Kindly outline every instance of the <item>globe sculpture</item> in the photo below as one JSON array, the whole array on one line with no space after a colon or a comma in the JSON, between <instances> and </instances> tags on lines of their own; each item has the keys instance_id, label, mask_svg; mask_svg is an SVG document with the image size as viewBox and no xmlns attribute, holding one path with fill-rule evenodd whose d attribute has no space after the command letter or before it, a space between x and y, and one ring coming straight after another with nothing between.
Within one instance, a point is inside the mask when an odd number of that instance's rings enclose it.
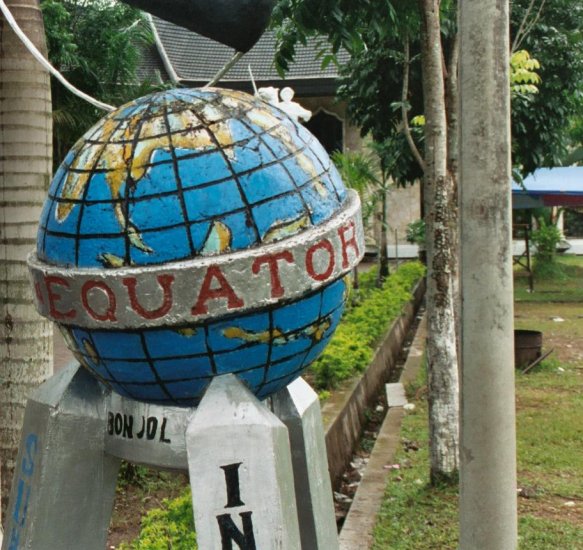
<instances>
[{"instance_id":1,"label":"globe sculpture","mask_svg":"<svg viewBox=\"0 0 583 550\"><path fill-rule=\"evenodd\" d=\"M82 365L117 393L137 400L168 405L196 406L214 376L234 372L262 400L297 378L320 355L340 320L346 296L345 276L358 263L364 251L358 196L346 189L325 150L307 130L274 106L241 92L211 88L166 91L135 100L104 117L72 148L53 179L39 225L37 248L29 260L38 311L57 322L71 351Z\"/></svg>"}]
</instances>

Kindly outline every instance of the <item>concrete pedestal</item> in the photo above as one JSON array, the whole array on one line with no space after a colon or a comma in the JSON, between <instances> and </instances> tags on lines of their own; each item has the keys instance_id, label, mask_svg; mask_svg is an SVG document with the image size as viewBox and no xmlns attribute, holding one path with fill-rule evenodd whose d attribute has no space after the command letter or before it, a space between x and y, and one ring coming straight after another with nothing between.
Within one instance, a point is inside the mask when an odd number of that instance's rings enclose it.
<instances>
[{"instance_id":1,"label":"concrete pedestal","mask_svg":"<svg viewBox=\"0 0 583 550\"><path fill-rule=\"evenodd\" d=\"M197 409L158 406L134 401L112 393L77 365L70 365L41 386L28 402L21 442L5 525L2 550L79 550L101 550L105 547L121 459L164 469L189 470L198 543L202 550L232 549L335 550L338 546L318 398L304 381L297 381L273 398L273 411L257 400L234 375L215 378Z\"/></svg>"}]
</instances>

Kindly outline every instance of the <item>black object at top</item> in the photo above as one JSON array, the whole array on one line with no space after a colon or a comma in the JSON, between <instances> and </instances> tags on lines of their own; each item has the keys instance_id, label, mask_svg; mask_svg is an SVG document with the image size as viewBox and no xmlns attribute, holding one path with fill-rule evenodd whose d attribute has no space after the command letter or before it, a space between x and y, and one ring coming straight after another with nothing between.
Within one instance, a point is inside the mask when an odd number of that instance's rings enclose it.
<instances>
[{"instance_id":1,"label":"black object at top","mask_svg":"<svg viewBox=\"0 0 583 550\"><path fill-rule=\"evenodd\" d=\"M145 11L233 48L238 51L243 52L250 50L263 33L269 21L276 0L122 0L126 3Z\"/></svg>"}]
</instances>

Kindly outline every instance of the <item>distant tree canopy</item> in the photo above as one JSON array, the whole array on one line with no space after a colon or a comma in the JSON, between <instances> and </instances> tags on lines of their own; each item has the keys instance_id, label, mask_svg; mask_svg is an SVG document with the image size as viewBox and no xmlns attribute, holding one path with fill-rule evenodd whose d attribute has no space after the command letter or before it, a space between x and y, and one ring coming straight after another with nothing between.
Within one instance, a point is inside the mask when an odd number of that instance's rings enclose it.
<instances>
[{"instance_id":1,"label":"distant tree canopy","mask_svg":"<svg viewBox=\"0 0 583 550\"><path fill-rule=\"evenodd\" d=\"M514 163L521 166L524 173L529 173L541 166L554 166L562 164L571 141L570 129L575 119L583 114L583 4L569 0L536 0L526 20L526 33L520 34L520 28L532 0L516 0L511 2L512 35L516 49L525 49L541 64L537 72L542 80L538 85L539 93L525 98L515 97L513 101L513 147Z\"/></svg>"},{"instance_id":2,"label":"distant tree canopy","mask_svg":"<svg viewBox=\"0 0 583 550\"><path fill-rule=\"evenodd\" d=\"M330 38L331 51L322 50L323 63L331 62L331 54L343 47L352 55L352 59L342 70L343 77L338 96L347 101L349 115L364 133L370 133L377 142L386 144L401 161L393 166L392 176L398 181L410 181L421 174L403 138L401 114L406 40L410 46L408 92L405 99L407 112L411 116L423 114L423 95L419 55L420 20L416 3L392 2L388 0L366 0L356 5L348 0L280 0L275 15L276 26L280 39L280 47L276 61L283 71L293 57L295 44L314 34L324 34ZM560 164L573 137L582 135L583 69L583 4L569 0L512 0L511 5L511 36L516 49L525 50L540 63L538 93L513 94L512 125L514 164L525 175L540 166L552 166ZM446 55L451 47L456 28L456 1L442 1L442 38ZM415 141L419 142L421 132L414 133Z\"/></svg>"},{"instance_id":3,"label":"distant tree canopy","mask_svg":"<svg viewBox=\"0 0 583 550\"><path fill-rule=\"evenodd\" d=\"M411 74L409 92L405 98L407 110L414 115L421 115L423 101L419 57L420 20L416 7L386 0L372 0L356 3L345 0L280 0L274 14L280 45L275 64L284 72L295 51L295 45L314 35L327 35L332 47L322 48L321 57L324 64L334 61L334 54L342 47L351 54L351 59L341 70L342 77L338 96L347 101L348 115L361 129L362 134L370 134L378 145L377 151L384 168L397 183L411 182L422 176L420 167L416 163L402 131L402 105L404 65L404 41L410 39L412 56L409 68ZM415 131L416 144L420 146L422 131Z\"/></svg>"},{"instance_id":4,"label":"distant tree canopy","mask_svg":"<svg viewBox=\"0 0 583 550\"><path fill-rule=\"evenodd\" d=\"M139 82L137 75L142 48L151 43L153 39L148 24L141 12L122 3L103 0L42 0L41 5L43 13L50 61L70 82L83 91L106 103L118 105L151 91L153 84ZM72 145L104 113L74 95L53 79L52 84L54 129L54 147L55 165L59 163Z\"/></svg>"}]
</instances>

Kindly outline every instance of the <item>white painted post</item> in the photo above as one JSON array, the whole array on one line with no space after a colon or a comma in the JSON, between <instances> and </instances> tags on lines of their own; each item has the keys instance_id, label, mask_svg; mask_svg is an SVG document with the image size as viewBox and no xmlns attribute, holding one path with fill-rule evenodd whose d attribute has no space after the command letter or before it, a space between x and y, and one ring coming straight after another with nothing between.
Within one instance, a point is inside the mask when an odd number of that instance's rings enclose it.
<instances>
[{"instance_id":1,"label":"white painted post","mask_svg":"<svg viewBox=\"0 0 583 550\"><path fill-rule=\"evenodd\" d=\"M516 458L513 345L513 290L511 224L510 100L509 72L509 1L481 0L460 3L461 62L460 67L460 149L462 317L462 406L461 430L460 550L511 550L517 547Z\"/></svg>"},{"instance_id":2,"label":"white painted post","mask_svg":"<svg viewBox=\"0 0 583 550\"><path fill-rule=\"evenodd\" d=\"M186 444L198 546L203 550L232 550L234 542L242 550L270 549L297 550L301 549L288 431L282 422L272 413L233 375L225 375L213 379L200 404L191 417L186 433Z\"/></svg>"},{"instance_id":3,"label":"white painted post","mask_svg":"<svg viewBox=\"0 0 583 550\"><path fill-rule=\"evenodd\" d=\"M288 429L290 439L301 540L303 550L337 550L339 545L332 490L328 466L324 431L318 395L301 377L272 397L273 411Z\"/></svg>"}]
</instances>

